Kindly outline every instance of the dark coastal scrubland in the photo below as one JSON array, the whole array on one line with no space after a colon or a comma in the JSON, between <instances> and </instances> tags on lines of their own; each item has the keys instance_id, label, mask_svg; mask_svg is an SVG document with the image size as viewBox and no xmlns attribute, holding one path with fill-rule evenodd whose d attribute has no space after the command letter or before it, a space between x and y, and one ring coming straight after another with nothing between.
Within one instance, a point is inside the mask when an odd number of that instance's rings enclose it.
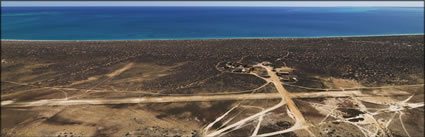
<instances>
[{"instance_id":1,"label":"dark coastal scrubland","mask_svg":"<svg viewBox=\"0 0 425 137\"><path fill-rule=\"evenodd\" d=\"M166 70L167 75L152 79L145 80L133 87L142 90L160 90L164 93L193 93L201 89L207 92L213 92L226 91L226 87L233 87L232 90L246 90L254 88L265 82L250 75L222 74L214 67L218 62L241 60L245 65L263 61L270 61L278 67L285 65L296 69L297 75L315 75L357 80L363 84L369 86L407 84L423 83L424 55L424 35L413 35L411 36L392 36L358 37L314 38L284 39L234 39L190 40L154 40L132 41L2 41L1 52L1 58L8 64L2 63L2 73L16 73L16 69L29 64L50 64L31 68L30 71L26 71L3 80L15 81L28 73L37 74L47 74L31 84L46 86L58 86L70 84L74 81L84 80L90 77L107 73L125 63L131 62L161 66L173 66L170 70ZM212 81L186 87L184 86L201 80ZM155 67L145 68L155 70ZM218 86L224 89L216 90Z\"/></svg>"}]
</instances>

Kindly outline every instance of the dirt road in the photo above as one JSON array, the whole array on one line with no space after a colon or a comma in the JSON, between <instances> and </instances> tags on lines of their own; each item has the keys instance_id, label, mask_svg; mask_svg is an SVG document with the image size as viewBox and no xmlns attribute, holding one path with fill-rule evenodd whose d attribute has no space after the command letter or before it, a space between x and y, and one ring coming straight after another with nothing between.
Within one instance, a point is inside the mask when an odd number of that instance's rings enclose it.
<instances>
[{"instance_id":1,"label":"dirt road","mask_svg":"<svg viewBox=\"0 0 425 137\"><path fill-rule=\"evenodd\" d=\"M278 131L267 133L261 134L256 136L262 136L266 137L267 136L271 136L299 129L305 129L308 131L307 127L307 123L303 115L299 110L293 101L292 98L291 94L283 87L282 83L277 75L271 70L274 69L270 66L264 66L262 63L255 65L266 69L268 74L271 77L269 78L264 79L269 82L272 82L284 101L285 101L289 109L289 112L294 116L295 120L295 125L290 128L286 130Z\"/></svg>"},{"instance_id":2,"label":"dirt road","mask_svg":"<svg viewBox=\"0 0 425 137\"><path fill-rule=\"evenodd\" d=\"M269 76L270 76L269 80L274 84L277 90L282 96L282 97L286 102L290 110L294 115L298 123L299 122L304 123L305 121L303 114L301 113L293 101L290 94L282 85L283 84L280 80L278 76L272 71L272 67L268 66L260 66L267 70Z\"/></svg>"},{"instance_id":3,"label":"dirt road","mask_svg":"<svg viewBox=\"0 0 425 137\"><path fill-rule=\"evenodd\" d=\"M11 100L2 101L1 106L4 107L25 107L48 106L73 105L91 105L114 104L120 104L143 103L154 103L177 102L190 102L211 101L234 100L240 100L273 99L277 99L282 98L282 93L256 93L254 94L241 94L219 95L197 96L196 95L190 96L171 96L149 97L118 98L114 98L106 99L108 98L96 99L77 99L73 100L57 99L52 99L42 100L23 102L15 102ZM292 93L290 98L305 98L328 97L337 97L360 96L368 96L363 94L359 91L341 91L339 92L325 92L303 93Z\"/></svg>"}]
</instances>

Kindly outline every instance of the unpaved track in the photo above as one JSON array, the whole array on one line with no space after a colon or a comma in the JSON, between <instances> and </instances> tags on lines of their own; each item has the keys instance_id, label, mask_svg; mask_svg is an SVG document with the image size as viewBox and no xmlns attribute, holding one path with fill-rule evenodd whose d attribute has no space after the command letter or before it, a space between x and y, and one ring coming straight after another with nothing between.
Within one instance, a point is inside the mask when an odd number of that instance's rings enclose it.
<instances>
[{"instance_id":1,"label":"unpaved track","mask_svg":"<svg viewBox=\"0 0 425 137\"><path fill-rule=\"evenodd\" d=\"M272 71L272 67L268 66L265 66L261 64L259 64L255 66L259 66L262 67L266 69L270 78L267 78L267 81L272 82L275 86L275 87L281 96L281 98L285 101L290 112L294 116L295 120L295 124L291 128L284 130L267 133L261 134L256 136L265 136L263 137L277 135L283 133L300 129L304 129L308 130L307 123L303 115L299 110L294 102L293 102L291 94L283 87L282 83L277 75Z\"/></svg>"},{"instance_id":2,"label":"unpaved track","mask_svg":"<svg viewBox=\"0 0 425 137\"><path fill-rule=\"evenodd\" d=\"M131 68L134 64L135 63L130 63L121 68L113 72L106 75L108 77L114 77Z\"/></svg>"},{"instance_id":3,"label":"unpaved track","mask_svg":"<svg viewBox=\"0 0 425 137\"><path fill-rule=\"evenodd\" d=\"M244 100L273 99L277 99L282 98L281 93L256 93L254 94L241 94L223 95L193 96L172 96L150 97L143 97L121 98L114 98L106 99L108 98L94 99L77 99L73 100L59 99L50 99L33 101L23 102L15 102L10 100L2 101L2 107L28 107L45 106L78 105L94 105L117 104L121 104L144 103L155 103L178 102L191 102L212 101L235 100ZM355 96L359 97L368 96L363 94L359 91L343 91L339 92L326 92L304 93L292 93L291 96L293 98L306 98L329 97L346 97ZM399 95L404 95L403 93Z\"/></svg>"},{"instance_id":4,"label":"unpaved track","mask_svg":"<svg viewBox=\"0 0 425 137\"><path fill-rule=\"evenodd\" d=\"M282 96L282 97L285 101L287 103L288 107L292 113L293 113L295 117L297 122L304 123L305 123L305 119L303 115L299 110L293 101L290 94L282 85L283 84L280 80L278 76L273 72L271 67L267 66L262 66L264 69L265 67L270 77L271 82L274 84L277 90Z\"/></svg>"}]
</instances>

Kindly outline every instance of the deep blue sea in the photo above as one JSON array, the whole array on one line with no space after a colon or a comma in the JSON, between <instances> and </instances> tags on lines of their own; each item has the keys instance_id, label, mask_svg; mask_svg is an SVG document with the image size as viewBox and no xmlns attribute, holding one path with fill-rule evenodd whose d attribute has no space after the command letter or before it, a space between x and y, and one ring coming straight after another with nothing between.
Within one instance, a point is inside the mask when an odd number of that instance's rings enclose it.
<instances>
[{"instance_id":1,"label":"deep blue sea","mask_svg":"<svg viewBox=\"0 0 425 137\"><path fill-rule=\"evenodd\" d=\"M325 8L299 7L1 7L1 39L34 40L129 40L152 39L203 39L226 38L246 38L285 37L316 37L339 36L380 35L409 34L424 34L424 8L376 8L330 7Z\"/></svg>"}]
</instances>

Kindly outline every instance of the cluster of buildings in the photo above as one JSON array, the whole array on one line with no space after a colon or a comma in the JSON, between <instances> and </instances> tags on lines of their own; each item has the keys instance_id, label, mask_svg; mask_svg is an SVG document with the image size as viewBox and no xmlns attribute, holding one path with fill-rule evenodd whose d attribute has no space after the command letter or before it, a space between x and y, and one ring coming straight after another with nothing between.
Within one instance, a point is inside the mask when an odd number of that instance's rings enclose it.
<instances>
[{"instance_id":1,"label":"cluster of buildings","mask_svg":"<svg viewBox=\"0 0 425 137\"><path fill-rule=\"evenodd\" d=\"M266 61L261 63L263 64L261 65L265 66L269 66L273 67L273 70L271 71L275 72L278 77L279 77L280 81L285 82L296 82L297 80L296 76L292 74L294 70L293 69L285 67L277 68L271 63Z\"/></svg>"},{"instance_id":2,"label":"cluster of buildings","mask_svg":"<svg viewBox=\"0 0 425 137\"><path fill-rule=\"evenodd\" d=\"M224 67L224 69L229 70L232 72L245 73L249 73L251 69L251 66L245 65L240 63L232 62L227 62Z\"/></svg>"},{"instance_id":3,"label":"cluster of buildings","mask_svg":"<svg viewBox=\"0 0 425 137\"><path fill-rule=\"evenodd\" d=\"M285 67L279 68L275 68L272 63L268 62L264 61L266 62L262 62L262 65L267 66L272 66L273 68L273 72L275 72L277 76L279 76L280 81L285 82L296 82L297 80L296 76L294 75L293 74L293 69ZM224 69L231 72L242 73L249 73L254 70L258 70L256 68L249 65L246 65L241 63L233 62L226 62ZM255 72L260 76L266 78L270 78L270 77L267 72L268 71L257 71L259 72Z\"/></svg>"},{"instance_id":4,"label":"cluster of buildings","mask_svg":"<svg viewBox=\"0 0 425 137\"><path fill-rule=\"evenodd\" d=\"M281 70L277 71L275 70L277 76L279 76L280 81L285 82L296 82L297 80L296 76L292 74L292 71L294 70Z\"/></svg>"}]
</instances>

